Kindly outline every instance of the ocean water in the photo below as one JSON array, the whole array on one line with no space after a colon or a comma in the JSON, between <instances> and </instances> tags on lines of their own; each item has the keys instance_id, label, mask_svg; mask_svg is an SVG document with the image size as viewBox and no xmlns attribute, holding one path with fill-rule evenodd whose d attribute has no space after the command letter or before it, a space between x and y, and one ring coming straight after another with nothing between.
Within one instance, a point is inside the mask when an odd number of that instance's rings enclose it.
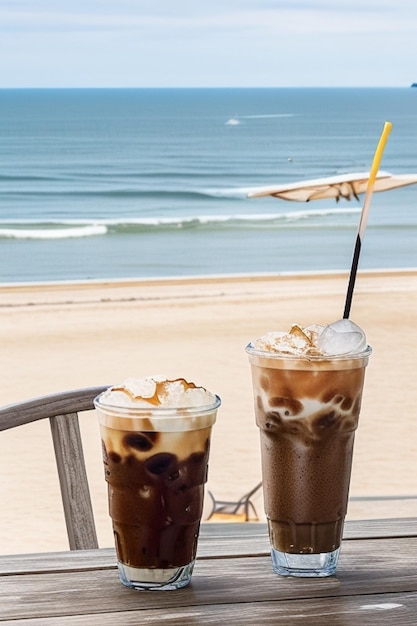
<instances>
[{"instance_id":1,"label":"ocean water","mask_svg":"<svg viewBox=\"0 0 417 626\"><path fill-rule=\"evenodd\" d=\"M274 88L268 89L160 89L0 90L0 283L89 279L283 272L349 269L363 200L328 200L299 203L270 198L247 198L252 187L288 183L350 172L369 171L384 122L389 119L393 125L380 168L391 173L417 173L417 88ZM374 194L359 268L417 267L417 184L405 188Z\"/></svg>"}]
</instances>

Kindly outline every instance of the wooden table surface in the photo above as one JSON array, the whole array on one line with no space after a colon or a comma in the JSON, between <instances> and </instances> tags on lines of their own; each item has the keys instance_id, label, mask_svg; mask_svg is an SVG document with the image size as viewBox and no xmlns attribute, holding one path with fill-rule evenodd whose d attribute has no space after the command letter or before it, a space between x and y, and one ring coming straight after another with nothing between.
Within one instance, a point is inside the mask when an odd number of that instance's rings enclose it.
<instances>
[{"instance_id":1,"label":"wooden table surface","mask_svg":"<svg viewBox=\"0 0 417 626\"><path fill-rule=\"evenodd\" d=\"M198 556L191 585L176 591L136 591L125 588L119 583L113 549L5 556L0 556L0 623L14 625L58 625L124 626L146 624L175 624L183 626L199 624L227 624L332 626L417 625L417 518L347 522L337 574L329 578L317 579L300 579L279 577L272 570L265 524L249 523L202 524Z\"/></svg>"}]
</instances>

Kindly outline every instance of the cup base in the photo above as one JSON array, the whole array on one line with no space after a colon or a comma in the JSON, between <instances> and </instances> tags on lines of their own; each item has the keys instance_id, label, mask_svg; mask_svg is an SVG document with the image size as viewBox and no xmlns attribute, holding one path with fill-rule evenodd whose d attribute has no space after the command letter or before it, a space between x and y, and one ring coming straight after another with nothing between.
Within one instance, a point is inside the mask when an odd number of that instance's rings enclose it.
<instances>
[{"instance_id":1,"label":"cup base","mask_svg":"<svg viewBox=\"0 0 417 626\"><path fill-rule=\"evenodd\" d=\"M127 587L138 590L174 590L185 586L190 583L195 561L187 565L175 568L157 569L159 568L138 568L129 566L119 561L118 567L120 582Z\"/></svg>"},{"instance_id":2,"label":"cup base","mask_svg":"<svg viewBox=\"0 0 417 626\"><path fill-rule=\"evenodd\" d=\"M335 573L339 556L340 548L328 553L308 554L294 554L282 552L271 547L271 556L273 569L275 573L283 576L304 577L328 577Z\"/></svg>"}]
</instances>

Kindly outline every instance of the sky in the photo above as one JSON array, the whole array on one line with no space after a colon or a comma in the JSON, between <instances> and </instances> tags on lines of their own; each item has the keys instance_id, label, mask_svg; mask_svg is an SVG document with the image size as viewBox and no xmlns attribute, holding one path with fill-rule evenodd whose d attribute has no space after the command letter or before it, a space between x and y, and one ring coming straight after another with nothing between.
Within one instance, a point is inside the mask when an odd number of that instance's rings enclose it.
<instances>
[{"instance_id":1,"label":"sky","mask_svg":"<svg viewBox=\"0 0 417 626\"><path fill-rule=\"evenodd\" d=\"M0 0L0 88L29 87L243 87L378 86L407 87L417 79L417 0Z\"/></svg>"}]
</instances>

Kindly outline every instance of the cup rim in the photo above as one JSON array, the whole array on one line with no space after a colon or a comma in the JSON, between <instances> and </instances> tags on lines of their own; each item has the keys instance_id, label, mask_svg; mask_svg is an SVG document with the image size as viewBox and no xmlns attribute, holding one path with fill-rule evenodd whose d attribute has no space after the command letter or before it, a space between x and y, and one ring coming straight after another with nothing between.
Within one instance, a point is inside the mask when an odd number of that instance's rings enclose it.
<instances>
[{"instance_id":1,"label":"cup rim","mask_svg":"<svg viewBox=\"0 0 417 626\"><path fill-rule=\"evenodd\" d=\"M297 354L267 351L255 348L253 342L251 342L246 346L245 351L250 355L260 357L267 359L314 362L337 361L341 361L358 360L368 358L372 353L372 347L368 344L365 350L357 353L346 353L335 355L326 354L320 355Z\"/></svg>"},{"instance_id":2,"label":"cup rim","mask_svg":"<svg viewBox=\"0 0 417 626\"><path fill-rule=\"evenodd\" d=\"M153 405L138 407L121 406L113 404L109 404L101 401L101 397L107 392L105 391L94 398L93 402L96 409L104 411L110 414L115 414L119 417L147 417L152 416L152 420L164 419L168 417L194 417L198 415L204 415L212 413L220 407L221 403L221 399L217 394L213 394L215 400L210 404L206 404L195 406L187 406L169 407L158 405Z\"/></svg>"}]
</instances>

